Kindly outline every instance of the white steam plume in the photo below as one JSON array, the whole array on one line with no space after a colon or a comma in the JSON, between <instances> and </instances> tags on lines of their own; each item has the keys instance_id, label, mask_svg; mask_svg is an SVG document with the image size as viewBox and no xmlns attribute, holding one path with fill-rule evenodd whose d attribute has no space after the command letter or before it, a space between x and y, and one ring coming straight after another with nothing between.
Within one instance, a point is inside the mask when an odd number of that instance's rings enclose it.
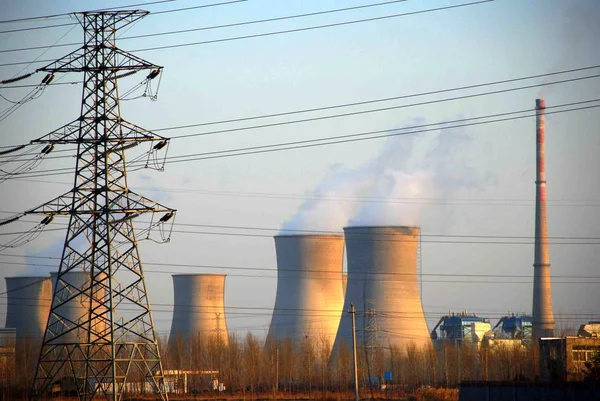
<instances>
[{"instance_id":1,"label":"white steam plume","mask_svg":"<svg viewBox=\"0 0 600 401\"><path fill-rule=\"evenodd\" d=\"M339 165L333 166L326 177L292 217L283 224L282 230L312 230L339 231L347 225L425 225L429 222L444 220L449 221L448 212L444 207L427 208L427 204L432 202L432 198L450 198L463 189L479 189L483 180L465 160L464 151L474 139L460 129L442 130L435 136L414 134L394 136L387 139L379 153L359 168L349 169ZM423 125L423 120L415 120L406 126Z\"/></svg>"}]
</instances>

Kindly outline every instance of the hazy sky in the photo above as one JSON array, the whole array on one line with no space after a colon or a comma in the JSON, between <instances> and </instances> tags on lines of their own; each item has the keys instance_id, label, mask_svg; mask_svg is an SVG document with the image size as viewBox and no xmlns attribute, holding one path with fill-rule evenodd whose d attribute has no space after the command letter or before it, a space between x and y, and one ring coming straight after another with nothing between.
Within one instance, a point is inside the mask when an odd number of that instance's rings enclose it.
<instances>
[{"instance_id":1,"label":"hazy sky","mask_svg":"<svg viewBox=\"0 0 600 401\"><path fill-rule=\"evenodd\" d=\"M537 96L545 97L548 107L599 99L600 79L594 77L555 85L550 82L600 74L600 4L595 0L565 1L498 0L477 5L300 32L149 51L143 49L273 32L463 4L459 1L415 0L322 15L240 26L134 39L126 37L205 27L363 5L367 1L279 1L251 0L230 5L147 16L122 34L118 46L165 68L156 103L146 97L122 102L122 117L138 125L152 130L375 100L594 66L578 72L444 93L272 118L158 131L161 135L172 137L427 102L433 103L308 122L173 139L168 151L169 157L383 130L394 130L427 124L428 131L416 134L290 150L166 164L165 171L143 170L130 173L130 188L178 210L171 243L139 242L158 334L168 334L173 300L171 273L226 273L227 322L231 332L267 334L276 290L276 269L273 236L282 228L340 231L349 221L364 224L419 224L422 228L423 305L431 328L445 312L468 310L493 321L508 312L531 312L535 181L535 118L529 118L450 129L443 122L526 110L530 116ZM560 328L600 317L600 191L599 186L600 108L547 115L548 234L553 238L550 250L555 315ZM69 16L36 21L0 24L0 80L33 71L44 64L8 65L17 62L55 59L77 48L71 46L13 52L3 50L81 42L83 29L77 25L10 33L6 30L74 22ZM43 94L0 122L0 146L24 144L80 116L81 85L49 86ZM22 247L0 251L0 293L6 276L45 273L57 267L67 219L57 218L40 237ZM34 176L21 180L11 179L0 184L1 218L38 205L71 189L72 175ZM1 20L81 11L82 2L6 1ZM1 235L33 228L38 216L0 227ZM200 2L182 0L148 6L151 12L194 6ZM74 159L45 160L34 172L73 166ZM544 83L548 85L463 99L435 102L444 99ZM18 101L32 89L0 89L1 96ZM86 1L88 9L127 5L127 1ZM120 81L121 95L142 80L136 76ZM80 74L57 76L56 83L80 81ZM44 76L40 73L18 84L37 84ZM4 322L6 298L0 297L0 322ZM12 105L0 98L0 111ZM572 107L600 105L598 101ZM0 235L3 244L13 237ZM143 95L143 88L130 96Z\"/></svg>"}]
</instances>

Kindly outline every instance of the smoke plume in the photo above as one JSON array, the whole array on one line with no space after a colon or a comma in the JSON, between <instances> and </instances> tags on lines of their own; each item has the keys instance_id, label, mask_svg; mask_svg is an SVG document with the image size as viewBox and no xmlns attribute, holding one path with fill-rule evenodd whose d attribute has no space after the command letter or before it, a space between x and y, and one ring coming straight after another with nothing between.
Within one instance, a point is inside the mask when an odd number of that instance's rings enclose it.
<instances>
[{"instance_id":1,"label":"smoke plume","mask_svg":"<svg viewBox=\"0 0 600 401\"><path fill-rule=\"evenodd\" d=\"M311 230L340 231L342 227L349 225L424 225L441 217L448 220L448 215L444 208L427 208L431 204L454 196L463 189L478 189L483 180L467 162L464 156L465 150L474 139L461 129L442 129L437 133L400 135L389 137L376 156L358 168L351 169L338 165L332 166L325 178L301 205L296 213L283 224L282 230ZM407 126L423 125L423 119L411 121Z\"/></svg>"}]
</instances>

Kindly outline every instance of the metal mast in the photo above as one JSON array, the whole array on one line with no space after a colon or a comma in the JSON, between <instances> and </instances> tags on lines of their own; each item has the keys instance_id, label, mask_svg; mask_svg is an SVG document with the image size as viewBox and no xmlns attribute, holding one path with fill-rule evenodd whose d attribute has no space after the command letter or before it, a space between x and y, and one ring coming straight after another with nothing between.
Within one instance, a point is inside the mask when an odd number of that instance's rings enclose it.
<instances>
[{"instance_id":1,"label":"metal mast","mask_svg":"<svg viewBox=\"0 0 600 401\"><path fill-rule=\"evenodd\" d=\"M133 192L128 188L125 157L125 150L143 142L149 142L152 153L164 146L168 140L121 119L116 80L141 70L150 70L147 79L155 78L161 68L115 47L116 31L144 17L148 11L128 11L86 12L75 14L84 31L84 43L81 48L39 70L47 72L84 72L80 118L31 143L49 144L72 144L78 148L73 190L29 212L48 215L68 215L70 220L54 288L52 304L33 385L32 398L44 397L54 383L75 387L80 400L94 399L122 400L124 392L136 390L155 392L161 400L166 400L162 365L132 220L141 213L153 213L153 224L162 224L174 216L174 211ZM83 271L89 274L82 280L72 273Z\"/></svg>"}]
</instances>

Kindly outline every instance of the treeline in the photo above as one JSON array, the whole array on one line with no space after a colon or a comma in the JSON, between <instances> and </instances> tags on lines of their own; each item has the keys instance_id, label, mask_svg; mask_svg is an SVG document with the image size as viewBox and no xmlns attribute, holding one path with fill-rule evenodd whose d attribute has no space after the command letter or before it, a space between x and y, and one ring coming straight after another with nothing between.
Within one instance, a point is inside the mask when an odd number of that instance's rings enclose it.
<instances>
[{"instance_id":1,"label":"treeline","mask_svg":"<svg viewBox=\"0 0 600 401\"><path fill-rule=\"evenodd\" d=\"M231 335L225 344L217 338L198 337L186 340L180 339L168 343L165 338L159 341L165 371L189 371L202 373L187 374L185 387L189 393L208 393L212 391L214 379L223 384L225 394L255 397L276 392L282 398L301 395L313 398L323 398L327 394L352 395L354 384L354 370L351 344L343 344L330 355L331 344L327 341L293 341L267 342L249 332L246 336ZM420 349L410 343L403 349L359 346L357 350L359 384L362 397L383 396L394 398L414 393L417 389L441 387L456 388L459 382L473 380L535 380L539 360L532 350L516 343L480 349L471 343L456 344L443 343ZM32 341L17 347L17 364L10 364L10 358L2 358L0 370L1 399L26 399L34 375L39 353L39 343ZM171 375L167 379L171 389L183 390L184 383L173 383L184 378ZM391 380L385 380L386 372L391 372ZM131 381L142 381L142 377L132 377Z\"/></svg>"},{"instance_id":2,"label":"treeline","mask_svg":"<svg viewBox=\"0 0 600 401\"><path fill-rule=\"evenodd\" d=\"M345 392L354 388L352 344L343 344L330 355L331 344L327 340L294 342L290 339L278 342L267 342L249 333L244 337L231 336L227 345L223 347L217 339L196 339L172 342L170 347L162 346L165 369L219 371L218 380L224 383L229 393L248 392L252 394L274 391L290 394L308 394L330 392ZM421 349L411 343L402 349L383 347L371 347L357 346L359 383L362 391L409 391L422 387L457 387L459 382L467 380L535 380L538 373L538 358L530 348L523 347L520 342L509 342L489 348L479 348L471 343L456 344L447 342ZM211 377L207 374L188 379L188 388L197 391L208 389ZM385 372L391 372L391 381L385 381Z\"/></svg>"}]
</instances>

